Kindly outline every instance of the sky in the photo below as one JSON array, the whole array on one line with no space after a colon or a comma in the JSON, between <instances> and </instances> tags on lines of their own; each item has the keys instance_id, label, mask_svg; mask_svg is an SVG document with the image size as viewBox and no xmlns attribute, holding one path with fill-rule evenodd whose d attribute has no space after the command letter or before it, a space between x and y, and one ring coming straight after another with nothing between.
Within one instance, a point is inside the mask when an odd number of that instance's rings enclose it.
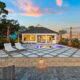
<instances>
[{"instance_id":1,"label":"sky","mask_svg":"<svg viewBox=\"0 0 80 80\"><path fill-rule=\"evenodd\" d=\"M80 27L80 0L0 0L1 1L5 2L7 7L5 8L9 10L9 13L7 17L9 19L14 19L19 21L20 25L23 25L27 27L31 25L37 26L35 25L40 24L45 27L50 28L55 30L59 30L61 28L77 27Z\"/></svg>"}]
</instances>

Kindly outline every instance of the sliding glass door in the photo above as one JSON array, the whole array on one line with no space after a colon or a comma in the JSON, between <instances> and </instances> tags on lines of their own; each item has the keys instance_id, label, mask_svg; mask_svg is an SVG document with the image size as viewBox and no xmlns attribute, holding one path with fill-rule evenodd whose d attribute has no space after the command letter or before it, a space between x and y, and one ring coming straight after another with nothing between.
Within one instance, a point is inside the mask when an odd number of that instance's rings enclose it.
<instances>
[{"instance_id":1,"label":"sliding glass door","mask_svg":"<svg viewBox=\"0 0 80 80\"><path fill-rule=\"evenodd\" d=\"M46 43L46 35L38 35L37 38L37 42L40 43Z\"/></svg>"},{"instance_id":2,"label":"sliding glass door","mask_svg":"<svg viewBox=\"0 0 80 80\"><path fill-rule=\"evenodd\" d=\"M48 43L52 44L54 39L54 36L52 35L37 35L37 42L40 43Z\"/></svg>"}]
</instances>

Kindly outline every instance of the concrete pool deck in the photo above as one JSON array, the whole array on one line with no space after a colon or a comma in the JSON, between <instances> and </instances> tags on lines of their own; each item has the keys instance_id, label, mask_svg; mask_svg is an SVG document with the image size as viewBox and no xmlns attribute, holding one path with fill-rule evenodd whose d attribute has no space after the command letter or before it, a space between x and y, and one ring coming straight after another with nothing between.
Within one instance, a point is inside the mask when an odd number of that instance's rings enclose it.
<instances>
[{"instance_id":1,"label":"concrete pool deck","mask_svg":"<svg viewBox=\"0 0 80 80\"><path fill-rule=\"evenodd\" d=\"M80 57L80 49L73 48L65 46L61 47L45 48L34 48L38 45L32 45L28 44L30 45L22 45L24 46L26 50L24 51L19 51L13 52L9 54L7 54L4 50L0 50L0 58L26 58L24 57L29 58L50 58L57 57L61 57L65 58L66 56L66 58L71 57ZM53 44L53 46L54 46L54 45Z\"/></svg>"},{"instance_id":2,"label":"concrete pool deck","mask_svg":"<svg viewBox=\"0 0 80 80\"><path fill-rule=\"evenodd\" d=\"M26 49L26 51L12 52L14 53L8 54L2 50L0 50L0 67L4 67L14 65L17 67L34 67L38 65L39 65L39 60L42 59L44 60L44 65L48 66L48 67L63 66L80 66L80 49L73 48L65 46L63 47L65 48L55 48L57 47L51 48L34 48L35 45L26 45L28 46L24 45L23 45Z\"/></svg>"}]
</instances>

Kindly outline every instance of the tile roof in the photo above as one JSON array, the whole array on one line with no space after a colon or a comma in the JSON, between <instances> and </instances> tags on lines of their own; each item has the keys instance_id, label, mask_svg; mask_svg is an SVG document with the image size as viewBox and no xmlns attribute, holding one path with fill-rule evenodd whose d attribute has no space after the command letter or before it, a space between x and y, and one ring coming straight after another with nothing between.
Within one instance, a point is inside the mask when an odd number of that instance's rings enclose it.
<instances>
[{"instance_id":1,"label":"tile roof","mask_svg":"<svg viewBox=\"0 0 80 80\"><path fill-rule=\"evenodd\" d=\"M30 29L29 29L24 32L25 33L53 33L58 34L58 32L54 31L44 27L35 27Z\"/></svg>"}]
</instances>

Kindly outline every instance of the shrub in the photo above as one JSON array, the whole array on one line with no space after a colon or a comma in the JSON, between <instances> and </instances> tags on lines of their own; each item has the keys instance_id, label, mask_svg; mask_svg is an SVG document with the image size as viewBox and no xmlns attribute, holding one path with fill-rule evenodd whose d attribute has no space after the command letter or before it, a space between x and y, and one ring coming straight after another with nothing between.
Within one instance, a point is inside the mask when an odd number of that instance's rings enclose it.
<instances>
[{"instance_id":1,"label":"shrub","mask_svg":"<svg viewBox=\"0 0 80 80\"><path fill-rule=\"evenodd\" d=\"M64 45L68 45L68 39L64 39L64 38L60 40L59 43L60 44Z\"/></svg>"},{"instance_id":2,"label":"shrub","mask_svg":"<svg viewBox=\"0 0 80 80\"><path fill-rule=\"evenodd\" d=\"M0 38L0 49L4 48L4 43L6 43L8 41L4 38Z\"/></svg>"},{"instance_id":3,"label":"shrub","mask_svg":"<svg viewBox=\"0 0 80 80\"><path fill-rule=\"evenodd\" d=\"M10 42L12 45L13 47L15 45L15 41L17 40L11 39L10 38Z\"/></svg>"},{"instance_id":4,"label":"shrub","mask_svg":"<svg viewBox=\"0 0 80 80\"><path fill-rule=\"evenodd\" d=\"M0 49L3 49L4 47L4 43L8 43L9 42L5 39L7 38L0 38ZM14 46L15 40L11 39L10 42L12 45L13 46Z\"/></svg>"},{"instance_id":5,"label":"shrub","mask_svg":"<svg viewBox=\"0 0 80 80\"><path fill-rule=\"evenodd\" d=\"M79 40L76 38L71 40L73 48L74 47L80 48L80 40Z\"/></svg>"}]
</instances>

